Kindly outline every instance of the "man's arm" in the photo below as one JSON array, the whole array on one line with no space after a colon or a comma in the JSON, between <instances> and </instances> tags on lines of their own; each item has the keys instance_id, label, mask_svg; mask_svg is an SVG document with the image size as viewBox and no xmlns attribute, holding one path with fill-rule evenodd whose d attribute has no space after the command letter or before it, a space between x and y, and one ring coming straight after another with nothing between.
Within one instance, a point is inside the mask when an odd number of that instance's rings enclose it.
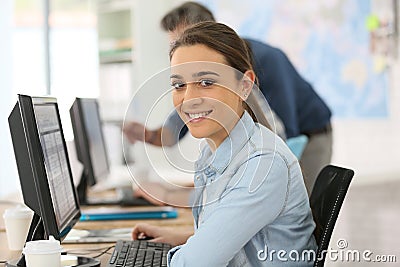
<instances>
[{"instance_id":1,"label":"man's arm","mask_svg":"<svg viewBox=\"0 0 400 267\"><path fill-rule=\"evenodd\" d=\"M176 144L175 138L169 129L170 128L164 127L160 127L160 128L153 130L151 130L145 129L145 142L153 145L162 147L163 146L172 146Z\"/></svg>"},{"instance_id":2,"label":"man's arm","mask_svg":"<svg viewBox=\"0 0 400 267\"><path fill-rule=\"evenodd\" d=\"M184 123L181 119L176 111L173 111L168 117L162 127L152 130L147 129L143 124L136 122L129 122L124 125L123 130L125 135L132 144L138 141L145 142L157 146L172 146L176 144L187 132L187 128Z\"/></svg>"}]
</instances>

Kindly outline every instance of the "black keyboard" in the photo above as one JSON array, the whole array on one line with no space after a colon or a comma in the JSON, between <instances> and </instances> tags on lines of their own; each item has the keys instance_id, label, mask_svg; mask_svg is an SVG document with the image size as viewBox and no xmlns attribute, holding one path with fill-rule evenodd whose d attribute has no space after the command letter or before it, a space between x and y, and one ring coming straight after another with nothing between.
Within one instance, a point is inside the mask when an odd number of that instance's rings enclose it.
<instances>
[{"instance_id":1,"label":"black keyboard","mask_svg":"<svg viewBox=\"0 0 400 267\"><path fill-rule=\"evenodd\" d=\"M138 266L149 267L153 266L162 267L167 266L167 253L172 247L171 245L163 243L158 243L141 240L137 240L127 241L120 240L116 242L116 246L113 252L108 265L110 267L120 267L124 266L128 267L134 267Z\"/></svg>"}]
</instances>

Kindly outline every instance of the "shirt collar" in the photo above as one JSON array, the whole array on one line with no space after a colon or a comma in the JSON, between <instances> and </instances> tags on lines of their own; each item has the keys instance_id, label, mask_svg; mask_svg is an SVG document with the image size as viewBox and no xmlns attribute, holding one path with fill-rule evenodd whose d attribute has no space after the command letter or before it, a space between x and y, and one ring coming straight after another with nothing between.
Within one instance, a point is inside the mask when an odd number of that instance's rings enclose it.
<instances>
[{"instance_id":1,"label":"shirt collar","mask_svg":"<svg viewBox=\"0 0 400 267\"><path fill-rule=\"evenodd\" d=\"M203 151L202 156L196 166L206 168L208 166L220 174L225 170L233 158L243 147L248 141L252 135L254 131L255 124L253 120L249 114L245 111L241 118L237 123L228 136L219 146L213 154L209 146L207 146Z\"/></svg>"}]
</instances>

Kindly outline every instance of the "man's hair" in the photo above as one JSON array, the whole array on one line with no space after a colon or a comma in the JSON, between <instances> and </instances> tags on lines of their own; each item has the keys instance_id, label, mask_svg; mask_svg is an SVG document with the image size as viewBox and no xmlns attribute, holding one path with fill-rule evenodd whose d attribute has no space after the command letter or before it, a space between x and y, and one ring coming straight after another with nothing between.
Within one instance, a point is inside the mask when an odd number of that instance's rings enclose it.
<instances>
[{"instance_id":1,"label":"man's hair","mask_svg":"<svg viewBox=\"0 0 400 267\"><path fill-rule=\"evenodd\" d=\"M207 21L211 21L215 22L215 19L211 11L204 6L198 3L194 2L186 2L181 5L175 8L170 11L162 18L161 23L161 27L166 31L175 31L178 27L185 26L190 26L197 23Z\"/></svg>"}]
</instances>

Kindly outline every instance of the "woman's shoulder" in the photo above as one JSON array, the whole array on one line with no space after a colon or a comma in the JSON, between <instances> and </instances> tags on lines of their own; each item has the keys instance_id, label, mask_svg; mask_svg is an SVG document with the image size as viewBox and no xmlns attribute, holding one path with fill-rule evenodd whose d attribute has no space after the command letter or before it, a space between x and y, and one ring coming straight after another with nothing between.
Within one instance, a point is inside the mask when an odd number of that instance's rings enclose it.
<instances>
[{"instance_id":1,"label":"woman's shoulder","mask_svg":"<svg viewBox=\"0 0 400 267\"><path fill-rule=\"evenodd\" d=\"M251 188L255 188L267 179L278 179L289 180L289 175L299 176L301 173L299 168L297 168L298 163L297 159L290 151L285 142L271 131L263 126L256 125L257 127L246 146L242 148L236 156L235 160L230 164L230 168L228 168L228 176L234 176L239 177L243 186L250 186Z\"/></svg>"},{"instance_id":2,"label":"woman's shoulder","mask_svg":"<svg viewBox=\"0 0 400 267\"><path fill-rule=\"evenodd\" d=\"M259 151L253 153L246 158L242 156L238 163L240 164L233 164L227 168L225 175L230 178L226 188L237 189L242 188L250 194L264 194L263 192L268 191L272 188L285 188L285 190L279 192L284 195L289 186L289 183L292 178L300 177L301 173L294 174L299 169L293 169L294 165L289 163L285 156L277 151L264 150L263 152Z\"/></svg>"},{"instance_id":3,"label":"woman's shoulder","mask_svg":"<svg viewBox=\"0 0 400 267\"><path fill-rule=\"evenodd\" d=\"M279 159L287 170L292 165L297 162L297 158L293 154L282 139L272 131L261 124L255 123L251 134L248 140L235 154L230 162L230 169L234 171L242 165L244 164L251 165L255 162L264 166L270 166L271 164Z\"/></svg>"},{"instance_id":4,"label":"woman's shoulder","mask_svg":"<svg viewBox=\"0 0 400 267\"><path fill-rule=\"evenodd\" d=\"M279 136L269 129L264 126L260 124L256 124L256 129L250 140L250 142L254 149L254 155L277 155L283 159L289 166L298 160L297 159L290 150L286 144Z\"/></svg>"}]
</instances>

